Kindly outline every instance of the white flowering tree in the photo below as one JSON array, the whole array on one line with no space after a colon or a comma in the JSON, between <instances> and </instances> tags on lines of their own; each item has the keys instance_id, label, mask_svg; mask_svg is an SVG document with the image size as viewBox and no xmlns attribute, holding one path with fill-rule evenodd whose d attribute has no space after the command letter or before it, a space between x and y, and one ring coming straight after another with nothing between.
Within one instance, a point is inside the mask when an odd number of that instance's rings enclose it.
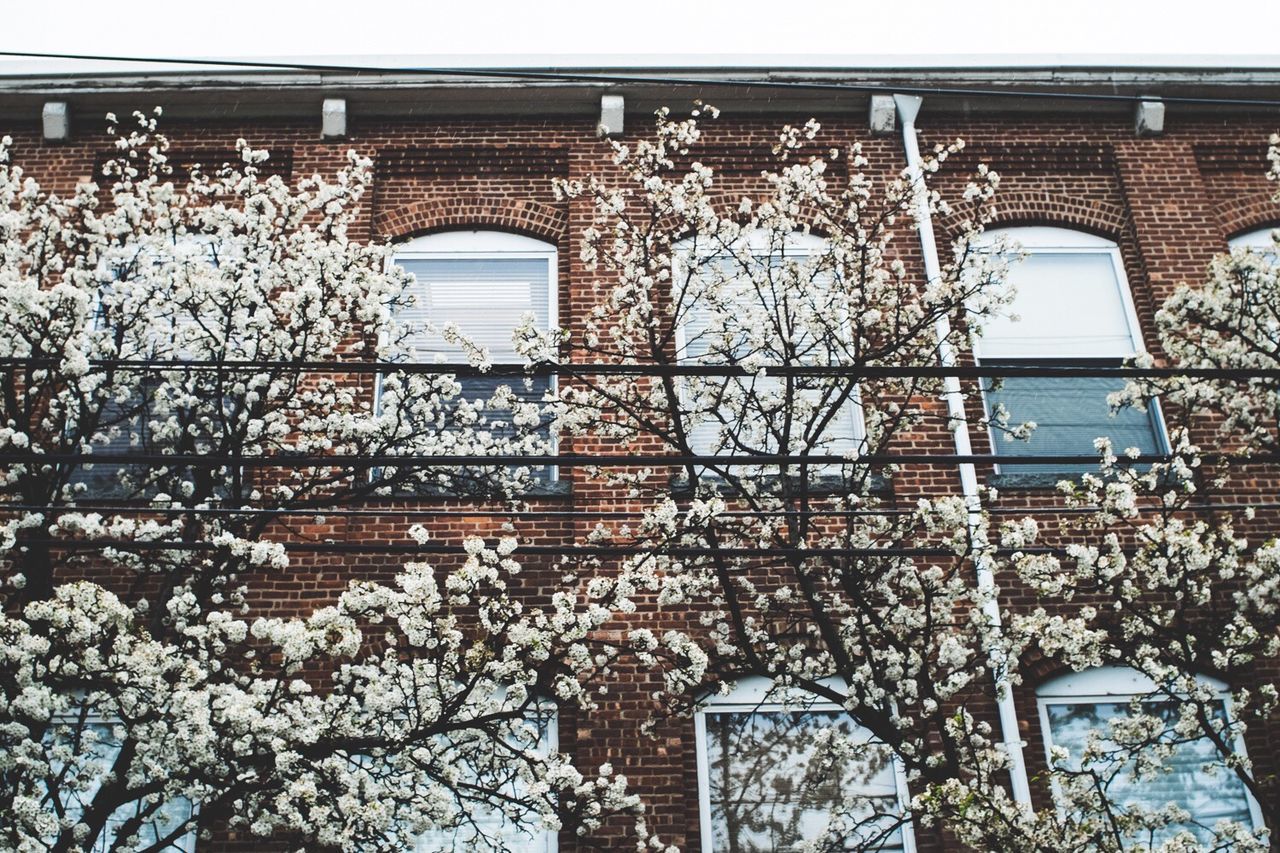
<instances>
[{"instance_id":1,"label":"white flowering tree","mask_svg":"<svg viewBox=\"0 0 1280 853\"><path fill-rule=\"evenodd\" d=\"M693 614L690 630L657 636L641 628L630 636L644 659L665 669L669 710L686 713L745 679L764 679L783 716L821 705L849 713L858 730L826 724L822 752L796 764L829 762L836 780L780 806L777 826L754 826L723 805L714 830L726 845L795 843L797 831L816 850L854 842L871 849L897 838L912 816L957 817L968 800L973 841L985 844L1016 837L1017 814L1004 791L1006 757L990 731L994 664L1009 653L988 609L994 589L978 585L976 567L994 558L983 523L959 496L895 505L889 486L906 473L883 458L910 434L932 429L945 442L949 421L937 368L940 351L966 346L966 336L1006 302L1000 254L974 250L997 176L983 170L954 206L905 177L876 185L858 148L805 154L820 138L817 124L782 131L778 167L741 196L728 197L712 170L698 162L698 117L683 122L659 118L657 139L614 148L626 181L616 188L599 181L560 184L563 194L591 199L597 212L583 254L602 276L601 299L575 346L585 359L637 369L581 377L562 391L560 428L677 459L644 470L600 471L599 476L646 499L652 506L638 526L596 532L600 538L625 537L640 553L625 563L619 585L655 591L660 606ZM911 224L921 202L962 222L953 261L936 281L922 282L902 261L915 239ZM901 803L882 771L891 758L923 796L914 807ZM760 783L746 776L724 781L724 800ZM816 807L827 818L801 832L795 814ZM936 151L925 171L959 148L959 144ZM753 754L739 739L735 752Z\"/></svg>"},{"instance_id":2,"label":"white flowering tree","mask_svg":"<svg viewBox=\"0 0 1280 853\"><path fill-rule=\"evenodd\" d=\"M1179 286L1156 314L1157 330L1172 373L1135 380L1112 403L1135 406L1161 395L1175 453L1172 462L1144 468L1127 463L1125 450L1100 442L1102 471L1062 488L1070 504L1089 511L1067 526L1081 544L1069 546L1064 554L1014 554L1017 572L1049 605L1019 619L1015 629L1042 651L1077 668L1118 664L1140 674L1147 687L1134 693L1129 713L1116 719L1107 734L1084 745L1085 764L1062 755L1057 768L1063 784L1100 831L1176 845L1173 827L1189 830L1189 814L1158 808L1124 810L1101 794L1101 766L1154 784L1176 772L1195 774L1195 765L1216 765L1218 771L1195 778L1207 791L1244 790L1273 832L1280 821L1280 790L1273 770L1257 767L1245 748L1248 733L1274 727L1280 717L1280 688L1274 664L1280 656L1280 566L1273 501L1253 480L1267 482L1274 465L1280 409L1280 340L1275 310L1280 301L1280 250L1237 248L1212 260L1205 281ZM1237 814L1213 835L1200 825L1197 840L1205 846L1239 850L1256 843ZM1016 550L1044 533L1025 520L1005 530L1005 543ZM1280 137L1271 138L1269 179L1280 179ZM1152 368L1155 360L1145 355L1137 366ZM1204 453L1196 442L1215 448Z\"/></svg>"},{"instance_id":3,"label":"white flowering tree","mask_svg":"<svg viewBox=\"0 0 1280 853\"><path fill-rule=\"evenodd\" d=\"M662 115L654 139L613 146L622 181L561 182L563 195L590 200L597 212L582 254L600 277L598 303L568 349L614 368L576 375L561 391L559 429L611 441L620 453L669 458L595 474L651 507L638 525L596 529L595 541L626 542L637 550L610 586L650 591L660 607L691 615L687 631L631 633L636 653L665 674L670 713L702 712L708 785L704 837L729 850L804 842L808 849L872 849L899 842L904 823L941 821L961 840L980 849L1119 850L1266 849L1246 810L1225 811L1219 822L1134 792L1180 772L1207 789L1224 776L1238 803L1276 801L1273 783L1252 773L1238 736L1251 721L1275 723L1275 686L1230 691L1230 712L1207 675L1250 686L1258 661L1275 659L1277 575L1273 544L1245 543L1223 525L1195 518L1197 454L1183 444L1174 463L1132 470L1103 447L1102 468L1068 490L1084 521L1068 530L1088 544L1041 550L1034 521L1012 522L994 542L976 507L902 464L929 430L942 443L955 423L938 365L1007 304L1000 249L975 249L998 178L984 168L951 203L927 185L928 177L959 144L938 149L924 167L925 186L904 177L876 184L859 149L822 151L819 126L783 129L776 167L742 190L699 162L700 117L677 122ZM1014 803L1006 788L1009 757L994 731L993 696L1020 681L1013 661L1032 653L1069 671L1125 666L1150 683L1126 703L1104 708L1085 742L1056 750L1048 779L1054 804L1036 811ZM929 282L906 271L922 203L958 225L950 263ZM988 572L1031 588L1040 605L999 627ZM1262 324L1274 354L1274 292L1262 292L1263 320L1243 319L1226 296L1181 295L1172 303L1216 301L1222 323ZM751 700L779 711L752 719L714 714L746 682L769 685ZM565 354L559 340L538 340L528 332L530 356L550 363ZM1248 410L1269 413L1265 433L1275 430L1273 382ZM1237 257L1215 266L1215 279L1230 267L1258 270L1261 261ZM1162 389L1146 386L1118 402L1138 405ZM919 495L922 483L936 498L898 503L893 492ZM897 765L905 790L884 774L886 755ZM1245 405L1221 394L1229 415ZM997 423L1020 436L1031 427ZM1212 347L1195 329L1184 337Z\"/></svg>"},{"instance_id":4,"label":"white flowering tree","mask_svg":"<svg viewBox=\"0 0 1280 853\"><path fill-rule=\"evenodd\" d=\"M782 130L776 168L736 189L697 160L703 116L674 121L660 113L654 139L614 145L617 183L559 182L561 196L595 206L582 254L599 280L579 333L517 329L516 350L560 379L542 407L506 386L486 400L465 399L458 375L488 368L486 354L440 317L435 330L471 356L465 367L411 366L416 330L396 320L412 291L386 249L348 237L371 167L355 155L336 177L289 184L259 174L264 154L241 145L241 163L180 180L165 169L166 143L150 119L120 140L104 184L59 199L1 163L0 489L4 497L0 625L0 847L22 850L175 850L222 826L280 845L375 850L520 847L557 828L589 836L615 813L635 822L641 805L609 767L582 771L549 738L556 708L591 708L621 653L662 676L661 713L696 716L709 837L731 849L879 849L905 844L909 826L936 822L977 850L1266 849L1237 813L1213 826L1133 787L1202 765L1219 766L1276 825L1274 782L1258 775L1238 745L1245 727L1275 722L1275 686L1257 682L1258 663L1277 657L1275 542L1249 542L1226 517L1199 512L1215 478L1184 439L1172 464L1135 469L1104 445L1101 469L1066 491L1081 513L1066 547L1030 519L991 532L979 507L904 458L947 441L964 398L938 366L1008 305L1003 253L978 242L998 180L984 168L954 200L931 190L929 176L961 143L936 149L919 178L876 179L858 148L825 150L817 124ZM269 604L272 580L309 569L302 553L327 548L324 517L363 499L458 494L502 508L538 481L511 458L551 453L549 418L564 448L583 438L618 457L586 471L641 515L634 525L596 527L563 563L522 565L513 535L445 544L407 521L401 542L419 553L391 579L355 582L306 613L281 616ZM1149 685L1054 757L1047 779L1055 798L1037 811L1014 802L992 697L1018 683L1018 660L1033 653L1070 671L1123 666ZM1219 261L1202 295L1179 294L1160 316L1167 354L1187 366L1257 369L1230 345L1185 354L1178 342L1207 342L1188 306L1213 302L1215 321L1232 322L1232 280L1257 285L1264 259ZM1117 404L1164 394L1176 412L1216 411L1241 448L1265 446L1276 409L1273 383L1253 382L1247 403L1209 382L1137 384ZM908 266L923 208L957 225L949 264L926 282ZM1028 587L1040 605L996 621L994 579ZM646 607L683 630L648 630ZM636 843L661 847L637 820Z\"/></svg>"},{"instance_id":5,"label":"white flowering tree","mask_svg":"<svg viewBox=\"0 0 1280 853\"><path fill-rule=\"evenodd\" d=\"M0 146L0 491L0 850L191 850L198 835L219 827L303 846L370 850L508 847L560 828L588 830L609 814L638 806L609 769L582 774L545 735L556 706L583 705L600 658L589 640L616 602L586 600L570 588L542 601L524 601L514 539L473 539L438 550L440 563L408 562L384 582L360 581L306 613L273 617L261 591L287 572L307 572L290 547L320 541L295 525L324 524L315 514L370 496L443 489L484 500L507 501L531 481L528 470L509 466L413 467L397 458L545 452L545 435L506 386L489 400L463 399L455 376L383 368L376 406L371 372L352 373L331 364L412 359L396 310L410 301L409 277L388 262L388 249L347 236L371 177L371 163L353 155L336 177L288 183L258 171L267 155L239 144L240 163L187 176L172 175L154 119L139 115L139 128L118 138L101 186L82 184L68 198L50 194L8 160L9 139ZM413 527L405 538L427 551L425 532Z\"/></svg>"}]
</instances>

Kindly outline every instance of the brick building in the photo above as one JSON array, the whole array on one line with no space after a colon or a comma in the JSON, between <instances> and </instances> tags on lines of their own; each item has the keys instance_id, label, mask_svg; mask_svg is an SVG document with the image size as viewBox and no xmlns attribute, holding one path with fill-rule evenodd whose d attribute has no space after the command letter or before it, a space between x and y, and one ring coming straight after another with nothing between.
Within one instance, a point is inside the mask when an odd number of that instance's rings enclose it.
<instances>
[{"instance_id":1,"label":"brick building","mask_svg":"<svg viewBox=\"0 0 1280 853\"><path fill-rule=\"evenodd\" d=\"M1014 230L1033 260L1017 274L1032 303L1019 303L1032 331L996 328L973 357L980 363L1114 362L1156 346L1155 311L1178 284L1200 280L1212 255L1259 239L1280 220L1265 173L1266 139L1280 124L1280 71L1219 68L852 69L600 71L586 68L562 77L323 69L183 67L171 70L33 71L0 77L0 132L13 136L15 158L48 189L63 192L92 176L105 151L99 116L162 105L176 163L223 160L239 137L271 152L270 168L287 178L336 171L350 147L375 159L376 183L357 236L401 243L401 263L439 276L438 310L470 311L500 351L504 317L532 309L544 323L577 328L593 277L580 263L581 234L592 218L586 202L557 200L550 181L611 173L611 150L599 131L623 138L643 134L656 107L680 110L702 98L724 112L708 130L701 158L734 186L747 187L769 160L779 125L820 119L820 144L843 147L860 140L873 169L890 179L907 164L902 125L914 121L922 149L960 136L968 147L946 165L939 184L959 186L973 165L987 162L1002 175L995 227ZM587 767L610 761L644 795L655 829L668 841L698 851L711 837L706 779L708 718L665 722L650 736L639 733L653 685L640 678L613 691L596 715L561 715L557 743ZM1045 425L1030 452L1085 453L1095 432L1119 430L1117 442L1157 454L1167 449L1158 411L1104 427L1101 400L1113 386L1086 378L1050 400L1011 381L1000 393L1006 405ZM1024 752L1032 802L1045 806L1050 793L1037 783L1058 707L1126 695L1124 672L1074 678L1046 670L1030 673L1011 699ZM629 507L625 499L567 468L532 503L550 515L515 522L525 541L553 546L582 540L600 511ZM393 569L389 557L340 555L300 561L257 603L266 611L284 613L326 602L353 577L386 577ZM1000 506L1044 509L1058 500L1051 488L1062 466L977 466L978 483L1000 487ZM958 493L962 483L954 467L910 469L893 486L899 497ZM493 531L490 517L444 498L424 498L418 503L450 511L435 524L441 538ZM328 537L350 543L398 533L407 523L389 507L384 519L331 519ZM526 303L479 303L464 285L480 273L490 282L509 275L536 283ZM1249 731L1247 752L1267 773L1279 772L1280 729ZM1265 468L1238 477L1240 500L1266 502L1279 484ZM1066 274L1090 281L1089 299L1055 300L1052 284ZM938 850L947 844L937 829L919 828L897 841L907 849ZM941 429L917 437L924 451L958 453L951 436ZM976 452L1017 453L974 427L968 439ZM1223 812L1262 821L1243 791L1229 796ZM214 849L258 849L259 841L224 837ZM1030 594L1009 589L1001 607L1031 606ZM921 274L927 259L917 244L904 259ZM895 91L924 96L922 105L891 98ZM732 701L750 709L749 685ZM1063 413L1089 411L1082 425Z\"/></svg>"}]
</instances>

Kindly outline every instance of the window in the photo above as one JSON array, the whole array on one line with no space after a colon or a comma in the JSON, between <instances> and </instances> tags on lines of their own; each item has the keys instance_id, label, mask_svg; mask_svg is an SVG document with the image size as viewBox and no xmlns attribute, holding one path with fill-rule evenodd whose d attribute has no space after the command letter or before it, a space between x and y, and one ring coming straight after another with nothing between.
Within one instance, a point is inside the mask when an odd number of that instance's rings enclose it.
<instances>
[{"instance_id":1,"label":"window","mask_svg":"<svg viewBox=\"0 0 1280 853\"><path fill-rule=\"evenodd\" d=\"M1229 240L1228 245L1233 250L1243 250L1262 256L1273 263L1280 261L1280 246L1276 241L1277 227L1264 227L1237 235Z\"/></svg>"},{"instance_id":2,"label":"window","mask_svg":"<svg viewBox=\"0 0 1280 853\"><path fill-rule=\"evenodd\" d=\"M767 678L741 680L729 694L712 696L695 717L702 847L708 853L791 850L823 837L839 846L822 849L914 851L914 839L905 818L906 786L902 770L886 746L871 742L870 735L839 707L801 696L783 702Z\"/></svg>"},{"instance_id":3,"label":"window","mask_svg":"<svg viewBox=\"0 0 1280 853\"><path fill-rule=\"evenodd\" d=\"M186 304L178 301L178 294L188 291L191 282L209 274L217 278L219 265L238 247L219 247L210 235L192 234L175 237L164 251L124 244L109 254L100 273L102 282L90 322L90 332L115 340L104 349L118 359L130 361L206 359L223 354L209 349L209 332L200 326L210 311L214 292L207 283L188 292ZM173 404L173 393L158 397L163 384L153 372L120 371L111 387L118 391L126 382L135 384L127 398L114 397L88 409L94 419L93 453L107 455L154 454L174 445L153 435L153 420L176 416L180 431L196 440L196 451L209 434L197 431L203 416L211 413ZM85 463L70 474L69 483L74 487L84 486L79 496L90 499L112 499L154 494L162 488L153 481L153 468L145 464ZM225 401L220 414L232 420L232 401ZM208 374L195 373L194 382L208 382ZM139 289L121 286L121 282L138 281ZM222 326L222 318L214 316L214 328ZM156 276L172 277L157 283Z\"/></svg>"},{"instance_id":4,"label":"window","mask_svg":"<svg viewBox=\"0 0 1280 853\"><path fill-rule=\"evenodd\" d=\"M399 311L398 320L420 330L404 343L411 359L418 362L467 363L464 348L445 339L438 329L446 323L452 323L472 342L488 351L492 363L516 363L524 361L515 351L512 335L527 313L533 314L538 329L549 330L557 323L557 252L553 245L527 237L502 232L464 231L428 235L405 243L397 252L394 261L415 278L416 306ZM511 412L489 404L501 385L511 389L517 402L539 403L554 386L553 377L515 378L468 377L459 377L462 401L482 401L481 413L490 434L499 439L517 435ZM556 479L555 467L545 466L535 469L536 478L544 482ZM536 429L546 443L551 441L546 424ZM426 330L429 321L436 330Z\"/></svg>"},{"instance_id":5,"label":"window","mask_svg":"<svg viewBox=\"0 0 1280 853\"><path fill-rule=\"evenodd\" d=\"M1185 828L1206 841L1215 822L1226 819L1259 828L1263 825L1260 811L1240 780L1225 767L1214 744L1206 737L1186 741L1171 730L1177 719L1177 703L1139 672L1121 667L1100 667L1054 679L1037 689L1040 716L1047 754L1057 745L1070 753L1065 767L1073 770L1090 769L1103 777L1109 797L1123 806L1155 809L1173 803L1190 813L1190 823L1169 829L1168 835ZM1098 761L1082 769L1079 760L1091 732L1096 732L1106 746L1109 723L1130 715L1135 699L1143 712L1164 721L1168 728L1156 738L1160 743L1175 744L1166 765L1168 771L1162 778L1137 781L1132 778L1132 761ZM1223 684L1203 677L1200 681L1220 692L1221 700L1215 715L1225 731L1230 711ZM1236 738L1235 748L1243 752L1243 742Z\"/></svg>"},{"instance_id":6,"label":"window","mask_svg":"<svg viewBox=\"0 0 1280 853\"><path fill-rule=\"evenodd\" d=\"M558 711L551 700L534 699L526 705L522 716L511 721L499 739L492 737L492 729L460 730L435 736L425 748L432 770L425 772L412 751L374 756L363 752L348 755L349 769L364 776L360 787L368 786L368 795L373 801L385 796L441 806L455 802L466 811L457 815L457 825L420 831L406 823L407 815L395 819L391 830L381 840L384 846L393 839L415 853L444 853L498 845L514 853L556 853L557 832L542 827L537 810L523 805L527 787L521 771L525 764L521 757L530 751L544 758L558 750ZM443 768L456 769L457 776L443 782L438 776ZM504 802L508 810L504 812L495 801Z\"/></svg>"},{"instance_id":7,"label":"window","mask_svg":"<svg viewBox=\"0 0 1280 853\"><path fill-rule=\"evenodd\" d=\"M1009 262L1009 281L1017 290L1010 312L1018 318L1000 317L990 321L975 346L975 355L982 366L1121 366L1125 359L1145 351L1118 247L1107 239L1058 228L1034 227L990 232L990 240L1005 235L1019 243L1026 256ZM1094 439L1108 436L1118 454L1134 446L1147 455L1166 452L1167 445L1157 402L1152 401L1145 412L1127 408L1112 415L1107 398L1125 386L1125 379L1099 377L1007 377L996 387L989 379L983 385L989 415L1001 405L1008 414L1010 427L1033 421L1037 425L1029 440L1009 440L1000 430L992 429L994 452L1011 460L1000 464L1000 473L1055 475L1096 471L1096 464L1020 464L1013 461L1020 456L1065 455L1094 456Z\"/></svg>"},{"instance_id":8,"label":"window","mask_svg":"<svg viewBox=\"0 0 1280 853\"><path fill-rule=\"evenodd\" d=\"M529 826L512 821L497 809L473 812L471 820L456 828L431 830L416 837L413 849L414 853L446 853L452 851L473 849L479 835L498 840L509 853L554 853L557 849L557 836L555 831ZM521 750L531 747L539 754L544 756L558 750L557 713L553 704L544 701L531 708L525 729L530 741L506 744L511 750ZM514 799L519 799L524 785L510 762L511 771L504 781L491 779L492 772L485 774L489 783L499 782L497 789Z\"/></svg>"},{"instance_id":9,"label":"window","mask_svg":"<svg viewBox=\"0 0 1280 853\"><path fill-rule=\"evenodd\" d=\"M51 748L73 750L73 771L62 776L65 766L51 761L53 775L62 777L57 792L58 801L68 819L76 819L92 803L107 774L113 772L113 766L123 746L123 733L117 720L89 713L54 720L45 740ZM189 800L179 797L154 805L139 800L122 805L108 818L104 830L93 841L88 853L104 853L115 848L116 834L127 821L144 816L136 831L144 846L176 853L192 853L195 849L197 830L194 819L195 809Z\"/></svg>"},{"instance_id":10,"label":"window","mask_svg":"<svg viewBox=\"0 0 1280 853\"><path fill-rule=\"evenodd\" d=\"M732 251L716 243L707 249L689 239L674 248L673 297L676 307L676 347L679 363L693 365L766 367L766 374L740 377L692 376L682 378L682 406L690 449L697 455L851 455L861 449L865 434L856 383L846 377L798 377L790 396L783 377L767 374L768 366L836 366L852 363L853 353L838 318L848 312L823 257L825 241L811 235L795 234L781 242L760 231L746 238ZM839 465L814 465L811 470L820 475L839 474ZM810 330L829 326L831 333L815 337Z\"/></svg>"}]
</instances>

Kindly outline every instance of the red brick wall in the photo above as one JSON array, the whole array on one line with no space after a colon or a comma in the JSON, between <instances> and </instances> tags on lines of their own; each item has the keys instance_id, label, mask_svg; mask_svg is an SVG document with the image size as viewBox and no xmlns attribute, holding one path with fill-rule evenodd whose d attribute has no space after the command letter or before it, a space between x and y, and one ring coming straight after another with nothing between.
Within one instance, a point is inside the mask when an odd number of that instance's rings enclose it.
<instances>
[{"instance_id":1,"label":"red brick wall","mask_svg":"<svg viewBox=\"0 0 1280 853\"><path fill-rule=\"evenodd\" d=\"M997 200L998 224L1048 224L1086 230L1118 241L1148 346L1157 353L1153 311L1178 284L1199 281L1208 260L1234 233L1280 221L1263 177L1265 141L1273 125L1245 117L1181 118L1174 109L1163 137L1136 139L1128 118L1071 119L1025 114L962 119L945 116L925 121L921 147L963 136L969 146L940 176L940 186L957 187L977 162L990 162L1004 177ZM377 182L360 225L363 235L394 240L450 228L491 228L526 233L559 246L561 323L577 331L595 277L579 261L580 235L592 217L589 202L557 202L550 189L551 178L615 174L608 145L595 137L594 119L380 120L354 117L346 140L320 142L314 122L283 121L163 123L177 156L231 150L237 136L273 152L279 168L297 177L336 171L349 147L375 158ZM655 683L623 668L616 688L592 715L565 714L560 739L586 769L609 760L646 797L651 823L667 841L698 850L698 822L692 722L663 723L652 737L640 734ZM284 614L328 602L352 578L389 578L397 566L393 557L313 556L257 588L262 609ZM0 128L14 137L13 159L51 190L66 192L90 176L107 142L81 125L79 134L69 144L44 145L34 124ZM706 163L723 169L727 197L754 187L783 118L739 120L727 115L706 131ZM591 527L590 510L632 508L621 497L566 471L570 494L535 500L535 508L585 511L585 517L528 519L516 524L523 540L539 544L568 544ZM864 119L859 116L826 116L819 144L844 146L861 139L873 173L887 182L903 167L898 137L867 138ZM402 540L405 523L389 510L385 518L334 519L324 534L337 541ZM954 471L928 468L908 471L894 484L900 500L959 490ZM1035 705L1033 677L1016 695L1032 776L1043 769L1043 749ZM437 541L455 541L468 532L495 532L494 521L481 514L437 521ZM1280 731L1250 731L1249 750L1264 772L1276 770ZM1264 471L1239 479L1239 499L1275 499L1278 479ZM1047 510L1058 502L1051 493L1009 492L994 505ZM924 451L954 452L948 434L935 425L911 437L910 444ZM649 627L684 627L676 617L642 612L629 621ZM908 232L895 249L918 272L920 248ZM1015 609L1032 605L1028 592L1009 586L1002 604ZM225 849L262 849L262 841L225 839ZM919 832L922 849L940 849L936 833ZM985 452L988 439L974 430L975 452ZM1255 535L1273 528L1274 517L1259 519ZM554 583L555 569L546 569L539 582ZM632 121L631 135L643 133L642 121Z\"/></svg>"}]
</instances>

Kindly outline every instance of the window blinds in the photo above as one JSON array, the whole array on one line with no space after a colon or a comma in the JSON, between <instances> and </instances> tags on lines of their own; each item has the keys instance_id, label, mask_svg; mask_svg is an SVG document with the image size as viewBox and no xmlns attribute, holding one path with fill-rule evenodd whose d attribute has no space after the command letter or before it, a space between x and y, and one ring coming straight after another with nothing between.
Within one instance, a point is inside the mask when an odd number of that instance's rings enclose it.
<instances>
[{"instance_id":1,"label":"window blinds","mask_svg":"<svg viewBox=\"0 0 1280 853\"><path fill-rule=\"evenodd\" d=\"M1126 298L1126 286L1114 249L1060 250L1045 247L1010 263L1008 277L1017 294L1007 316L989 321L977 346L983 366L1077 364L1117 367L1143 347ZM1070 474L1097 471L1097 464L1091 461L1079 464L1021 464L1011 461L1018 457L1048 455L1096 456L1095 439L1106 436L1118 453L1134 447L1144 454L1159 454L1166 449L1156 407L1144 411L1128 408L1112 413L1107 396L1125 387L1125 380L1100 377L1020 377L1003 379L998 390L990 379L982 383L989 414L1004 406L1011 427L1034 421L1036 428L1028 440L1009 439L1001 430L992 430L995 453L1012 458L1000 470L1018 474Z\"/></svg>"},{"instance_id":2,"label":"window blinds","mask_svg":"<svg viewBox=\"0 0 1280 853\"><path fill-rule=\"evenodd\" d=\"M445 322L452 322L472 342L487 349L494 362L518 361L512 342L512 333L522 322L523 314L532 312L539 329L550 328L550 298L549 263L547 258L507 258L492 257L405 259L398 263L415 278L416 307L401 312L400 320L421 327L429 321L438 328L433 332L422 331L407 342L415 358L423 360L465 360L463 349L444 340L438 330Z\"/></svg>"},{"instance_id":3,"label":"window blinds","mask_svg":"<svg viewBox=\"0 0 1280 853\"><path fill-rule=\"evenodd\" d=\"M1108 252L1071 252L1037 251L1009 265L1008 281L1016 290L1016 299L1010 311L1019 318L1001 317L989 321L981 338L980 349L983 359L1032 358L1128 357L1140 349L1135 330L1130 328L1129 316L1112 254Z\"/></svg>"},{"instance_id":4,"label":"window blinds","mask_svg":"<svg viewBox=\"0 0 1280 853\"><path fill-rule=\"evenodd\" d=\"M683 383L687 416L685 428L692 451L698 455L799 454L832 455L856 453L861 447L862 429L856 385L852 380L833 378L800 379L788 397L785 379L767 374L763 376L735 377L687 377ZM841 356L827 347L828 342L803 338L789 342L799 357L784 355L777 334L746 327L733 312L734 300L788 319L802 312L802 306L774 309L771 290L753 288L747 281L733 281L713 300L699 296L696 279L691 286L695 290L682 321L678 360L684 364L735 365L754 355L767 364L837 365ZM704 268L730 275L731 261L714 258L700 260ZM804 263L803 255L786 259L758 257L761 267L789 262ZM838 472L838 466L814 465L812 470L817 474ZM837 409L822 429L816 426L830 415L833 406Z\"/></svg>"}]
</instances>

